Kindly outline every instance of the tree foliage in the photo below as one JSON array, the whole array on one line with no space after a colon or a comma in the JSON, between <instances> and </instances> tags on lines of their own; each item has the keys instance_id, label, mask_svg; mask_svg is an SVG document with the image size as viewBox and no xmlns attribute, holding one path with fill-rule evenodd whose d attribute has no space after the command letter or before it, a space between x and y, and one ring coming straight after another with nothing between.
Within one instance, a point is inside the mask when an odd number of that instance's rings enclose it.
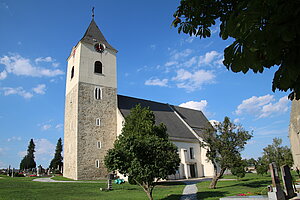
<instances>
[{"instance_id":1,"label":"tree foliage","mask_svg":"<svg viewBox=\"0 0 300 200\"><path fill-rule=\"evenodd\" d=\"M36 162L34 160L35 145L33 139L31 139L29 143L27 151L27 156L26 154L22 160L21 159L20 168L21 170L25 170L29 169L36 168Z\"/></svg>"},{"instance_id":2,"label":"tree foliage","mask_svg":"<svg viewBox=\"0 0 300 200\"><path fill-rule=\"evenodd\" d=\"M287 146L281 146L282 142L282 139L278 138L274 138L273 141L274 142L270 145L269 145L263 149L263 155L262 159L268 164L274 162L275 162L277 167L280 167L284 165L288 165L291 167L293 164L293 160L290 148Z\"/></svg>"},{"instance_id":3,"label":"tree foliage","mask_svg":"<svg viewBox=\"0 0 300 200\"><path fill-rule=\"evenodd\" d=\"M214 166L215 174L209 188L216 188L217 181L222 177L226 169L230 169L234 171L235 174L239 176L243 176L241 171L245 169L238 166L244 166L244 162L241 157L240 152L243 150L246 143L252 136L249 132L244 130L241 126L238 126L231 122L229 118L225 117L223 122L218 123L212 128L207 129L207 133L203 135L203 142L201 142L201 146L207 150L206 157L212 162ZM218 168L220 168L219 174L218 172Z\"/></svg>"},{"instance_id":4,"label":"tree foliage","mask_svg":"<svg viewBox=\"0 0 300 200\"><path fill-rule=\"evenodd\" d=\"M245 177L247 164L246 160L242 159L244 160L238 159L237 162L233 163L232 168L231 166L231 171L232 175L239 177L237 178L241 178Z\"/></svg>"},{"instance_id":5,"label":"tree foliage","mask_svg":"<svg viewBox=\"0 0 300 200\"><path fill-rule=\"evenodd\" d=\"M59 169L57 168L61 169L63 165L63 158L61 154L63 150L62 141L61 137L60 139L59 137L56 147L54 157L51 161L49 167L51 169Z\"/></svg>"},{"instance_id":6,"label":"tree foliage","mask_svg":"<svg viewBox=\"0 0 300 200\"><path fill-rule=\"evenodd\" d=\"M172 24L174 27L178 27L178 33L182 32L187 34L205 38L211 36L211 29L213 25L220 22L220 31L219 36L223 39L234 38L233 43L224 49L224 65L230 70L234 72L241 72L246 73L250 70L256 73L258 72L262 73L265 68L270 68L276 66L280 66L274 75L272 89L274 93L276 89L283 91L292 90L292 92L289 96L290 99L300 99L300 47L300 1L296 0L200 0L181 0L180 4L177 10L174 14L175 19Z\"/></svg>"},{"instance_id":7,"label":"tree foliage","mask_svg":"<svg viewBox=\"0 0 300 200\"><path fill-rule=\"evenodd\" d=\"M180 162L180 159L177 153L177 147L168 140L168 136L166 132L166 126L163 124L155 125L155 117L152 111L147 108L143 108L138 104L135 108L131 109L130 114L126 117L122 133L117 139L114 144L114 148L109 150L105 158L105 164L108 169L112 171L116 170L125 175L130 177L131 180L143 188L149 199L152 199L152 192L158 180L167 178L168 175L175 174Z\"/></svg>"},{"instance_id":8,"label":"tree foliage","mask_svg":"<svg viewBox=\"0 0 300 200\"><path fill-rule=\"evenodd\" d=\"M255 168L257 172L257 174L262 175L267 174L269 168L269 164L266 160L261 157L260 156L257 160L257 162Z\"/></svg>"}]
</instances>

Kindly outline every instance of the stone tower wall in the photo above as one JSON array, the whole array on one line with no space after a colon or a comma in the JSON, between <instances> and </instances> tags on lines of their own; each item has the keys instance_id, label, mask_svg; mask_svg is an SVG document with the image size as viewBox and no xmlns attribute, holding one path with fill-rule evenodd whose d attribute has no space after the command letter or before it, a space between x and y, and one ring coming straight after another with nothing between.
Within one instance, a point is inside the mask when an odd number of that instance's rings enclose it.
<instances>
[{"instance_id":1,"label":"stone tower wall","mask_svg":"<svg viewBox=\"0 0 300 200\"><path fill-rule=\"evenodd\" d=\"M66 96L65 103L65 111L64 132L64 158L63 162L64 164L63 173L64 177L65 177L77 180L77 128L78 106L78 84L72 88Z\"/></svg>"},{"instance_id":2,"label":"stone tower wall","mask_svg":"<svg viewBox=\"0 0 300 200\"><path fill-rule=\"evenodd\" d=\"M102 99L98 100L94 99L94 91L95 87L101 87L96 85L81 82L79 83L78 104L78 153L78 167L77 171L78 175L77 180L85 180L105 178L107 175L107 170L104 166L104 157L106 154L108 149L111 149L117 136L117 99L116 88L106 87L102 87L102 94ZM96 127L96 119L100 117L101 125ZM96 166L96 160L99 160L100 165L98 169ZM97 141L101 142L101 149L97 147Z\"/></svg>"},{"instance_id":3,"label":"stone tower wall","mask_svg":"<svg viewBox=\"0 0 300 200\"><path fill-rule=\"evenodd\" d=\"M292 105L290 119L289 135L291 146L292 153L294 162L294 166L299 168L300 170L300 99L299 101L293 100Z\"/></svg>"}]
</instances>

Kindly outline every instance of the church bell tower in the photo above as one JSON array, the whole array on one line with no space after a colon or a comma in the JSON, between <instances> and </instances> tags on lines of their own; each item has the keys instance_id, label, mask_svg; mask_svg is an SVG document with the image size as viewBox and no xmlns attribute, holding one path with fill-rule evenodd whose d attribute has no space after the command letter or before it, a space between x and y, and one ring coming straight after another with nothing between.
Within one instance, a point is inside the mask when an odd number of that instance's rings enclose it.
<instances>
[{"instance_id":1,"label":"church bell tower","mask_svg":"<svg viewBox=\"0 0 300 200\"><path fill-rule=\"evenodd\" d=\"M63 176L69 178L77 180L87 180L104 178L108 172L104 165L104 157L108 149L111 149L117 136L117 97L116 56L117 50L112 47L107 41L96 24L93 18L82 39L74 46L68 59L66 83L65 106L64 133L64 167Z\"/></svg>"}]
</instances>

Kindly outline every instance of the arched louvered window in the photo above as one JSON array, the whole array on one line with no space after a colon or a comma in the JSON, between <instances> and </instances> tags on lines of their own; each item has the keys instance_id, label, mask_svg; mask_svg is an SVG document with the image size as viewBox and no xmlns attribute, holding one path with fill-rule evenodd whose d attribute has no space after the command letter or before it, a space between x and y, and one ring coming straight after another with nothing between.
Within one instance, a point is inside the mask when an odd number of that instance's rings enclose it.
<instances>
[{"instance_id":1,"label":"arched louvered window","mask_svg":"<svg viewBox=\"0 0 300 200\"><path fill-rule=\"evenodd\" d=\"M74 76L74 65L71 70L71 80Z\"/></svg>"},{"instance_id":2,"label":"arched louvered window","mask_svg":"<svg viewBox=\"0 0 300 200\"><path fill-rule=\"evenodd\" d=\"M102 74L103 72L102 67L102 63L100 61L96 61L94 65L94 73Z\"/></svg>"},{"instance_id":3,"label":"arched louvered window","mask_svg":"<svg viewBox=\"0 0 300 200\"><path fill-rule=\"evenodd\" d=\"M95 99L98 100L102 99L102 88L99 87L95 87L94 94Z\"/></svg>"}]
</instances>

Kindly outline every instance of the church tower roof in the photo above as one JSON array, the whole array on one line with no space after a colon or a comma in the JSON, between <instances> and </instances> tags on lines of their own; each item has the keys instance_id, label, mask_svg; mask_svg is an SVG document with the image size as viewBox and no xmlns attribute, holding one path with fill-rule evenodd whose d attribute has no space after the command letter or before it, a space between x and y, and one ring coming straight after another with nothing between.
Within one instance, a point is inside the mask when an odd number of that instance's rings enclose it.
<instances>
[{"instance_id":1,"label":"church tower roof","mask_svg":"<svg viewBox=\"0 0 300 200\"><path fill-rule=\"evenodd\" d=\"M80 41L82 41L88 43L93 44L97 42L97 43L101 43L105 45L106 47L107 48L112 50L116 52L118 51L110 45L107 41L97 25L94 20L93 18L83 37Z\"/></svg>"}]
</instances>

